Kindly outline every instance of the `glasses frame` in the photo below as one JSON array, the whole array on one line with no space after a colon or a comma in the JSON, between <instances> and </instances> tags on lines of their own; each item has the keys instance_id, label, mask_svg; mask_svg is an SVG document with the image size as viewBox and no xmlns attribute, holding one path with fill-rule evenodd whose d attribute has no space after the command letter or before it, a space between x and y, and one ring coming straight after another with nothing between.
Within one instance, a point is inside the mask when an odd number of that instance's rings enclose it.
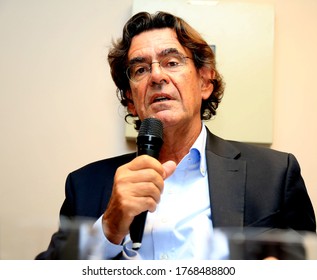
<instances>
[{"instance_id":1,"label":"glasses frame","mask_svg":"<svg viewBox=\"0 0 317 280\"><path fill-rule=\"evenodd\" d=\"M181 53L174 53L172 54L168 54L158 61L152 61L151 63L145 62L135 62L128 66L125 72L126 75L129 80L134 83L137 83L143 80L151 74L152 70L152 64L158 63L160 67L161 71L162 71L167 74L180 71L182 67L186 65L186 59L191 59L192 61L192 58L185 55ZM147 72L139 79L131 78L130 72L130 68L138 66L139 65L146 66L143 68L145 68ZM177 65L171 66L171 68L167 68L163 66L162 67L162 62L168 62L172 58L179 58L180 62L182 62Z\"/></svg>"}]
</instances>

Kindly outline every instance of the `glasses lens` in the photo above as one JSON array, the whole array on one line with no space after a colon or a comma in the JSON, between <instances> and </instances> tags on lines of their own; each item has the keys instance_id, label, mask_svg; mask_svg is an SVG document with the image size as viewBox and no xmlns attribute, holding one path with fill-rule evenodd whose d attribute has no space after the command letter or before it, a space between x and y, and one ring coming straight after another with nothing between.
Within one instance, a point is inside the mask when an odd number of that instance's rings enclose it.
<instances>
[{"instance_id":1,"label":"glasses lens","mask_svg":"<svg viewBox=\"0 0 317 280\"><path fill-rule=\"evenodd\" d=\"M150 71L150 65L145 63L137 63L139 64L134 64L128 67L127 72L126 71L128 78L132 81L139 81L145 77L146 76L147 76Z\"/></svg>"},{"instance_id":2,"label":"glasses lens","mask_svg":"<svg viewBox=\"0 0 317 280\"><path fill-rule=\"evenodd\" d=\"M168 72L172 72L179 71L182 65L183 66L185 63L185 57L180 54L175 54L167 56L161 60L160 64L162 68Z\"/></svg>"}]
</instances>

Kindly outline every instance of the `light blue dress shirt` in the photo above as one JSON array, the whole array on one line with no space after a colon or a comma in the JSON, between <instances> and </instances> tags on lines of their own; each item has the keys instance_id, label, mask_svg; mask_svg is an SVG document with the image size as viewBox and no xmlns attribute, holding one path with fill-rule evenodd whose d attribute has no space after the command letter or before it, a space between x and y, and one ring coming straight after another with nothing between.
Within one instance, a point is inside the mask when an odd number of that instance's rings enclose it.
<instances>
[{"instance_id":1,"label":"light blue dress shirt","mask_svg":"<svg viewBox=\"0 0 317 280\"><path fill-rule=\"evenodd\" d=\"M176 170L170 177L165 180L164 186L164 190L161 196L161 200L157 207L156 211L152 213L148 212L146 222L141 248L136 251L131 249L132 245L129 235L126 237L123 245L116 245L109 242L103 235L101 223L101 218L96 222L95 227L99 240L97 248L92 254L92 258L103 258L108 259L112 258L122 251L123 253L123 259L144 259L148 260L169 259L221 259L226 257L227 248L225 240L219 240L215 243L214 234L211 216L208 180L205 151L206 141L206 129L203 124L201 133L188 153L177 166Z\"/></svg>"}]
</instances>

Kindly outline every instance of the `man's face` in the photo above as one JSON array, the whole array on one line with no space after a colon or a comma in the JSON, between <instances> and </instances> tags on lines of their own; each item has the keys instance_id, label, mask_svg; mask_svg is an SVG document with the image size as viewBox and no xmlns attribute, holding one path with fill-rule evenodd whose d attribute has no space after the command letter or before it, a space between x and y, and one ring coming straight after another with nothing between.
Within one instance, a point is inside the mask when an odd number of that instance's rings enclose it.
<instances>
[{"instance_id":1,"label":"man's face","mask_svg":"<svg viewBox=\"0 0 317 280\"><path fill-rule=\"evenodd\" d=\"M128 106L129 111L135 115L138 115L141 120L150 117L154 117L160 119L164 124L165 128L174 126L185 125L200 125L200 110L202 99L207 99L211 93L212 87L208 80L212 78L212 71L206 69L197 71L195 67L192 59L185 59L185 64L176 71L171 73L163 71L158 63L152 64L150 73L138 82L130 82L131 92L133 103ZM159 62L166 56L172 53L178 53L186 57L192 58L191 53L180 44L174 30L167 28L162 29L157 29L141 33L133 38L131 44L128 54L128 59L131 64L134 61L143 61L148 63Z\"/></svg>"}]
</instances>

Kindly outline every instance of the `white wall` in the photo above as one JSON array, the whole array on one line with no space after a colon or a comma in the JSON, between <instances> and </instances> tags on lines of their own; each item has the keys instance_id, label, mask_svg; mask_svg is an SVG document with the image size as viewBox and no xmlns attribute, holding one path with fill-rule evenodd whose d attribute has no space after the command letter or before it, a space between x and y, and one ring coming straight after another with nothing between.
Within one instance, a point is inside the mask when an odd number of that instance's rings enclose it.
<instances>
[{"instance_id":1,"label":"white wall","mask_svg":"<svg viewBox=\"0 0 317 280\"><path fill-rule=\"evenodd\" d=\"M317 0L275 0L276 9L275 78L275 106L273 148L291 152L295 154L301 164L302 172L304 178L313 202L315 211L317 214L317 174L316 170L317 152L317 127L316 123L317 117L317 85L316 81L317 49L317 19L316 15L317 7Z\"/></svg>"},{"instance_id":2,"label":"white wall","mask_svg":"<svg viewBox=\"0 0 317 280\"><path fill-rule=\"evenodd\" d=\"M48 245L50 235L57 229L59 209L64 198L64 181L69 172L89 162L128 151L124 137L123 114L116 96L115 88L111 80L106 59L111 40L121 35L122 26L131 14L131 1L107 1L65 0L51 1L29 0L0 1L0 81L1 146L0 167L1 173L0 192L0 251L0 258L32 258Z\"/></svg>"},{"instance_id":3,"label":"white wall","mask_svg":"<svg viewBox=\"0 0 317 280\"><path fill-rule=\"evenodd\" d=\"M64 197L64 181L69 172L89 162L129 151L131 147L125 142L123 119L124 112L119 104L109 73L109 68L106 61L108 47L112 39L120 36L122 26L131 14L132 0L113 1L109 0L100 1L70 0L43 1L37 0L1 0L0 5L0 152L0 259L31 259L40 251L45 249L52 233L56 230L58 222L58 212ZM317 174L314 169L317 152L315 145L317 138L315 121L317 117L317 92L315 68L317 64L317 36L316 32L317 20L314 13L317 9L317 0L258 0L258 2L273 3L276 8L274 114L274 133L273 148L293 152L300 161L303 174L316 210L317 204Z\"/></svg>"}]
</instances>

